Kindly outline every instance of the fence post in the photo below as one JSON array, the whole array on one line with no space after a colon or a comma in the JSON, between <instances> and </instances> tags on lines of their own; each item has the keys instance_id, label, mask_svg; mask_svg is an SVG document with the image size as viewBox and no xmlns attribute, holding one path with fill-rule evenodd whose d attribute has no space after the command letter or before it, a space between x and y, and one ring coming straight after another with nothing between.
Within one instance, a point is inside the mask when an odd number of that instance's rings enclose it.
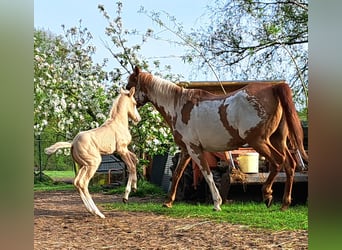
<instances>
[{"instance_id":1,"label":"fence post","mask_svg":"<svg viewBox=\"0 0 342 250\"><path fill-rule=\"evenodd\" d=\"M42 164L41 149L41 137L39 133L38 138L38 149L39 155L38 153L39 159L39 180L42 181Z\"/></svg>"}]
</instances>

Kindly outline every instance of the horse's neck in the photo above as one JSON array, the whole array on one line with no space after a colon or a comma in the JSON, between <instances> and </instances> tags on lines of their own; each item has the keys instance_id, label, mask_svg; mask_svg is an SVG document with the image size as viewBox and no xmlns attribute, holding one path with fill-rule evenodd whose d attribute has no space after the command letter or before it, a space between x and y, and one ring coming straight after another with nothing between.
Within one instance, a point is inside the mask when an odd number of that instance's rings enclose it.
<instances>
[{"instance_id":1,"label":"horse's neck","mask_svg":"<svg viewBox=\"0 0 342 250\"><path fill-rule=\"evenodd\" d=\"M150 101L156 106L162 106L163 108L171 106L173 107L174 105L175 96L176 96L178 95L176 94L181 92L181 88L175 84L167 80L162 79L158 77L154 76L152 79L152 84L149 84L147 88L148 89L148 93L147 94Z\"/></svg>"},{"instance_id":2,"label":"horse's neck","mask_svg":"<svg viewBox=\"0 0 342 250\"><path fill-rule=\"evenodd\" d=\"M164 118L169 125L172 126L172 118L174 114L175 109L175 105L180 104L180 97L182 92L182 88L171 82L158 77L154 76L151 81L152 84L148 84L146 88L147 90L147 96L150 101L160 113Z\"/></svg>"}]
</instances>

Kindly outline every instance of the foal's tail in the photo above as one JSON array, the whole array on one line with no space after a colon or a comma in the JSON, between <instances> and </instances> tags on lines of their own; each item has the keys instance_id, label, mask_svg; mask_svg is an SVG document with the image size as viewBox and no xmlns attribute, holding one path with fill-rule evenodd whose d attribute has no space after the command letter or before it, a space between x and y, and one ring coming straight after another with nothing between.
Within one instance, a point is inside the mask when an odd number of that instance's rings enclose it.
<instances>
[{"instance_id":1,"label":"foal's tail","mask_svg":"<svg viewBox=\"0 0 342 250\"><path fill-rule=\"evenodd\" d=\"M308 156L304 148L303 143L304 138L303 131L300 120L296 111L294 103L292 97L292 92L288 84L284 83L276 85L274 89L275 94L279 97L283 110L285 114L287 124L289 128L289 138L290 142L295 148L299 150L303 159L308 162Z\"/></svg>"},{"instance_id":2,"label":"foal's tail","mask_svg":"<svg viewBox=\"0 0 342 250\"><path fill-rule=\"evenodd\" d=\"M54 144L47 148L44 149L45 153L49 155L55 153L58 149L63 148L70 148L72 145L72 143L68 142L58 142Z\"/></svg>"}]
</instances>

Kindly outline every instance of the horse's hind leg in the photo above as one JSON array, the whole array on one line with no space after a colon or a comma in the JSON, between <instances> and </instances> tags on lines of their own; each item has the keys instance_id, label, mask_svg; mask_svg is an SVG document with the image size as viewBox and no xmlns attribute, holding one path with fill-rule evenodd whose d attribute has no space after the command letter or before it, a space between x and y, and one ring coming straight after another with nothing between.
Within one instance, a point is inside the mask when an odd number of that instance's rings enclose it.
<instances>
[{"instance_id":1,"label":"horse's hind leg","mask_svg":"<svg viewBox=\"0 0 342 250\"><path fill-rule=\"evenodd\" d=\"M296 163L289 150L288 151L287 143L288 129L284 122L284 118L280 123L276 132L270 137L270 141L274 148L278 151L272 155L272 159L274 159L273 165L273 169L277 174L283 166L286 174L286 179L284 192L282 205L281 209L286 210L290 206L291 202L291 197L293 182ZM267 183L265 183L265 193L272 188L273 180L267 187ZM282 156L282 159L277 161L277 157L273 156L277 153Z\"/></svg>"},{"instance_id":2,"label":"horse's hind leg","mask_svg":"<svg viewBox=\"0 0 342 250\"><path fill-rule=\"evenodd\" d=\"M165 207L171 208L176 196L176 192L178 185L180 179L184 171L190 160L190 156L187 151L186 149L183 149L181 150L180 159L174 172L172 178L171 188L170 190L168 200L162 205Z\"/></svg>"},{"instance_id":3,"label":"horse's hind leg","mask_svg":"<svg viewBox=\"0 0 342 250\"><path fill-rule=\"evenodd\" d=\"M92 199L88 189L89 182L95 173L99 163L97 165L85 166L82 167L74 181L74 185L78 190L80 194L82 200L84 204L89 212L102 218L106 218L105 217L99 210ZM101 161L101 156L100 159L95 162Z\"/></svg>"},{"instance_id":4,"label":"horse's hind leg","mask_svg":"<svg viewBox=\"0 0 342 250\"><path fill-rule=\"evenodd\" d=\"M285 160L285 155L283 155L278 151L274 148L270 142L266 140L260 140L258 141L254 141L249 145L251 146L268 160L270 164L270 172L267 179L266 180L262 187L263 200L268 208L269 207L270 207L272 203L273 199L272 193L273 193L272 187L276 176L280 170L281 167Z\"/></svg>"},{"instance_id":5,"label":"horse's hind leg","mask_svg":"<svg viewBox=\"0 0 342 250\"><path fill-rule=\"evenodd\" d=\"M291 202L292 190L294 175L296 166L296 162L293 158L291 154L287 148L286 149L286 156L287 154L286 161L284 167L286 174L286 179L284 192L282 205L281 209L284 210L285 210L290 206Z\"/></svg>"}]
</instances>

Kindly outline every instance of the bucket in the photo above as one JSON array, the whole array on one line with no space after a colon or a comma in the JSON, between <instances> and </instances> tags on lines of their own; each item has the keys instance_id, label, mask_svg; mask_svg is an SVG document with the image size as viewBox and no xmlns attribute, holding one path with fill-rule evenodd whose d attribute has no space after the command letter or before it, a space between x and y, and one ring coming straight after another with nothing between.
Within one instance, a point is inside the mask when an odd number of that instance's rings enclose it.
<instances>
[{"instance_id":1,"label":"bucket","mask_svg":"<svg viewBox=\"0 0 342 250\"><path fill-rule=\"evenodd\" d=\"M244 153L239 155L237 158L241 171L245 173L258 173L259 163L259 154L256 152L247 152L249 153Z\"/></svg>"}]
</instances>

